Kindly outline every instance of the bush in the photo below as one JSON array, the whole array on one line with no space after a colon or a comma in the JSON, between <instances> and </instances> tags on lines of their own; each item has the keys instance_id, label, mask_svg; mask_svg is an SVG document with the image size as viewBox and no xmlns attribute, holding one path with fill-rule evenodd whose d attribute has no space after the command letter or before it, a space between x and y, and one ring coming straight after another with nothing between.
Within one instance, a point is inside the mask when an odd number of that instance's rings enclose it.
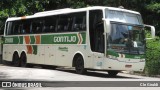
<instances>
[{"instance_id":1,"label":"bush","mask_svg":"<svg viewBox=\"0 0 160 90\"><path fill-rule=\"evenodd\" d=\"M146 43L146 60L145 73L150 76L156 75L160 74L160 38L156 37L155 39L151 40L147 40Z\"/></svg>"}]
</instances>

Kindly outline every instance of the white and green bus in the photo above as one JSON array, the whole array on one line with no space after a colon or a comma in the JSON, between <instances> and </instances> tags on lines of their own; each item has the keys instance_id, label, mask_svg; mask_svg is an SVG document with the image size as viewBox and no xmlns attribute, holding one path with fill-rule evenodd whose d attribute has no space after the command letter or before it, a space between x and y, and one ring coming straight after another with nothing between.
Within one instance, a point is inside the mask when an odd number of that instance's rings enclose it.
<instances>
[{"instance_id":1,"label":"white and green bus","mask_svg":"<svg viewBox=\"0 0 160 90\"><path fill-rule=\"evenodd\" d=\"M6 22L4 33L3 56L3 60L11 62L15 66L25 66L28 64L36 64L45 65L58 66L75 67L76 72L81 74L89 70L98 70L107 71L109 75L117 75L118 72L123 71L143 71L145 64L145 36L144 25L140 13L134 11L128 10L122 8L118 8L97 6L76 9L69 8L56 10L51 11L39 12L29 16L17 17L8 18ZM155 31L154 26L150 26L152 33L152 37L154 37Z\"/></svg>"}]
</instances>

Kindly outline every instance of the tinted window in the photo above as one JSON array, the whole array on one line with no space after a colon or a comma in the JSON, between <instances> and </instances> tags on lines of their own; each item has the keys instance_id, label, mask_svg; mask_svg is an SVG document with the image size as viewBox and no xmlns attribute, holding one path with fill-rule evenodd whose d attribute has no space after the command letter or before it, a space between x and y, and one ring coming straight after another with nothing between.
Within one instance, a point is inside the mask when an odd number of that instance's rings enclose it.
<instances>
[{"instance_id":1,"label":"tinted window","mask_svg":"<svg viewBox=\"0 0 160 90\"><path fill-rule=\"evenodd\" d=\"M22 29L21 34L27 34L31 33L31 20L24 20L22 21L23 25Z\"/></svg>"},{"instance_id":2,"label":"tinted window","mask_svg":"<svg viewBox=\"0 0 160 90\"><path fill-rule=\"evenodd\" d=\"M44 22L45 21L41 18L37 18L35 19L32 20L32 24L31 28L32 26L31 33L37 34L35 33L42 33Z\"/></svg>"},{"instance_id":3,"label":"tinted window","mask_svg":"<svg viewBox=\"0 0 160 90\"><path fill-rule=\"evenodd\" d=\"M44 21L43 32L49 33L50 32L55 32L56 30L55 31L56 27L56 24L57 16L49 16L51 17L47 17L43 18L46 19Z\"/></svg>"},{"instance_id":4,"label":"tinted window","mask_svg":"<svg viewBox=\"0 0 160 90\"><path fill-rule=\"evenodd\" d=\"M57 26L56 31L58 31L59 33L59 31L63 32L70 31L79 31L86 30L86 12L81 12L79 13L75 13L64 15L60 15L59 17Z\"/></svg>"},{"instance_id":5,"label":"tinted window","mask_svg":"<svg viewBox=\"0 0 160 90\"><path fill-rule=\"evenodd\" d=\"M86 12L76 12L78 13L73 13L61 15L57 15L42 17L30 19L21 20L13 21L7 23L7 35L11 35L24 34L31 34L48 33L60 32L77 31L81 31L86 30Z\"/></svg>"},{"instance_id":6,"label":"tinted window","mask_svg":"<svg viewBox=\"0 0 160 90\"><path fill-rule=\"evenodd\" d=\"M61 32L66 31L70 31L68 30L69 28L69 23L70 25L69 21L70 23L70 19L69 15L63 15L59 16L59 17L57 26L56 31Z\"/></svg>"},{"instance_id":7,"label":"tinted window","mask_svg":"<svg viewBox=\"0 0 160 90\"><path fill-rule=\"evenodd\" d=\"M22 27L23 27L20 21L14 21L12 22L8 22L7 29L7 34L10 35L16 34L20 34L21 32Z\"/></svg>"},{"instance_id":8,"label":"tinted window","mask_svg":"<svg viewBox=\"0 0 160 90\"><path fill-rule=\"evenodd\" d=\"M73 22L72 29L73 31L77 31L86 30L86 13L84 12L80 13L73 14Z\"/></svg>"}]
</instances>

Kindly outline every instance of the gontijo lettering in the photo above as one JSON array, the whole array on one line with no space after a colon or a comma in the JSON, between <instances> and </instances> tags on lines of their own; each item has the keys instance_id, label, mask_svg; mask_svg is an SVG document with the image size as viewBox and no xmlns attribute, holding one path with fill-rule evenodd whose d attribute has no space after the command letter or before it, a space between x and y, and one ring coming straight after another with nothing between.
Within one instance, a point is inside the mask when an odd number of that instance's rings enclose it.
<instances>
[{"instance_id":1,"label":"gontijo lettering","mask_svg":"<svg viewBox=\"0 0 160 90\"><path fill-rule=\"evenodd\" d=\"M77 38L76 36L54 36L54 38L53 42L76 42Z\"/></svg>"}]
</instances>

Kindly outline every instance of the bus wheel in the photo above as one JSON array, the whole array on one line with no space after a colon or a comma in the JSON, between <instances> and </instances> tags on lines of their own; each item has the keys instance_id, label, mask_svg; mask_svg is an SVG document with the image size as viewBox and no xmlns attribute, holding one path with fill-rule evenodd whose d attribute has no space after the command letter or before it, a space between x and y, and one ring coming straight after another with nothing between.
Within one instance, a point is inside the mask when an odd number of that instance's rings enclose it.
<instances>
[{"instance_id":1,"label":"bus wheel","mask_svg":"<svg viewBox=\"0 0 160 90\"><path fill-rule=\"evenodd\" d=\"M83 56L78 55L75 62L75 67L76 71L78 74L82 74L86 73L87 70L84 68L84 61L82 57Z\"/></svg>"},{"instance_id":2,"label":"bus wheel","mask_svg":"<svg viewBox=\"0 0 160 90\"><path fill-rule=\"evenodd\" d=\"M26 67L27 65L27 58L25 53L22 53L20 58L21 62L21 67Z\"/></svg>"},{"instance_id":3,"label":"bus wheel","mask_svg":"<svg viewBox=\"0 0 160 90\"><path fill-rule=\"evenodd\" d=\"M20 59L18 53L17 52L13 54L12 62L13 66L18 67L20 66Z\"/></svg>"},{"instance_id":4,"label":"bus wheel","mask_svg":"<svg viewBox=\"0 0 160 90\"><path fill-rule=\"evenodd\" d=\"M108 71L108 75L112 77L114 77L120 72L118 71Z\"/></svg>"}]
</instances>

